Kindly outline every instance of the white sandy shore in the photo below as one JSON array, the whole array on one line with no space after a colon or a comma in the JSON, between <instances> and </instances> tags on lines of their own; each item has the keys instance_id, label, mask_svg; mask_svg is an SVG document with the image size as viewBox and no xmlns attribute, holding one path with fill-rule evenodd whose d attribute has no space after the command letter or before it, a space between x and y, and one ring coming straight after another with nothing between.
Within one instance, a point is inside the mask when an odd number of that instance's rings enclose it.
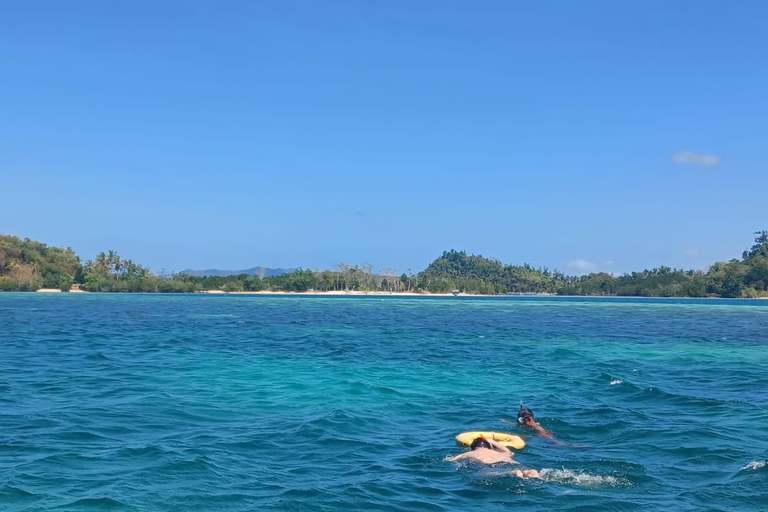
<instances>
[{"instance_id":1,"label":"white sandy shore","mask_svg":"<svg viewBox=\"0 0 768 512\"><path fill-rule=\"evenodd\" d=\"M454 297L453 293L443 293L387 292L373 291L369 292L357 291L318 291L296 292L272 291L254 291L228 292L221 290L207 290L196 293L210 294L253 295L285 295L308 296L372 296L413 297ZM650 297L628 296L583 296L561 295L546 293L507 294L495 295L458 293L458 297L491 297L514 296L527 296L571 298L622 299L638 299L657 300L662 299L673 300L686 299L695 300L703 299L716 300L722 298L716 297ZM42 288L36 293L61 293L60 289ZM79 289L71 289L69 293L87 294L91 292ZM741 299L744 300L768 300L768 297L758 297L751 299ZM141 293L151 293L149 292L137 292Z\"/></svg>"},{"instance_id":2,"label":"white sandy shore","mask_svg":"<svg viewBox=\"0 0 768 512\"><path fill-rule=\"evenodd\" d=\"M200 293L206 293L219 294L226 293L234 295L299 295L322 296L400 296L404 297L433 296L443 296L448 297L455 296L451 293L440 294L432 293L398 292L388 292L372 291L368 292L358 291L318 291L296 292L272 291L253 291L231 292L225 292L221 290L208 290ZM459 296L468 296L468 294L460 293Z\"/></svg>"},{"instance_id":3,"label":"white sandy shore","mask_svg":"<svg viewBox=\"0 0 768 512\"><path fill-rule=\"evenodd\" d=\"M308 296L377 296L408 297L454 297L453 293L441 293L391 292L369 291L371 292L355 291L318 291L296 292L272 291L256 291L226 292L222 290L208 290L197 293L210 294L253 295L285 295ZM478 294L458 293L457 297L510 297L514 296L525 297L547 297L570 298L615 299L676 300L684 299L689 300L698 300L702 299L719 300L719 297L651 297L633 296L561 295L550 293L524 293L502 294L495 295L491 294ZM752 299L738 299L741 300L768 300L768 297L759 297Z\"/></svg>"},{"instance_id":4,"label":"white sandy shore","mask_svg":"<svg viewBox=\"0 0 768 512\"><path fill-rule=\"evenodd\" d=\"M62 293L62 290L58 289L50 288L42 288L37 290L37 293ZM81 289L75 288L73 288L68 291L68 293L89 293L86 291Z\"/></svg>"}]
</instances>

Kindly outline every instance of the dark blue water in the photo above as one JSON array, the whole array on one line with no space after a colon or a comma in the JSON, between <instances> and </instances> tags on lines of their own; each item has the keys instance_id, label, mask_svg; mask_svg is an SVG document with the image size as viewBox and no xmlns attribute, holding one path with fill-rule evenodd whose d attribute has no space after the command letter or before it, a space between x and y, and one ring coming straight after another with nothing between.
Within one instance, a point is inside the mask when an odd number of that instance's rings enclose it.
<instances>
[{"instance_id":1,"label":"dark blue water","mask_svg":"<svg viewBox=\"0 0 768 512\"><path fill-rule=\"evenodd\" d=\"M488 299L454 298L414 299L208 296L0 294L0 511L373 510L505 510L518 505L528 511L575 510L768 510L768 301L517 298ZM463 450L454 443L454 435L465 430L506 430L499 418L514 419L521 398L565 445L534 438L514 457L526 467L540 469L542 479L524 481L507 474L509 468L456 465L443 459Z\"/></svg>"}]
</instances>

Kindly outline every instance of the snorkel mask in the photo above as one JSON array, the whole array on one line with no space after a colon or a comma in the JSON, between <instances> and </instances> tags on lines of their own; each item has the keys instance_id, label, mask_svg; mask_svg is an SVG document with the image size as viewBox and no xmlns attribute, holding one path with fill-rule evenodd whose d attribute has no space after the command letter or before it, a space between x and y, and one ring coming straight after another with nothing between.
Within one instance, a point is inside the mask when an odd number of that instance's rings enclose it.
<instances>
[{"instance_id":1,"label":"snorkel mask","mask_svg":"<svg viewBox=\"0 0 768 512\"><path fill-rule=\"evenodd\" d=\"M529 409L523 407L523 403L524 402L520 401L520 410L517 417L518 424L525 425L528 418L533 420L534 418L533 412Z\"/></svg>"}]
</instances>

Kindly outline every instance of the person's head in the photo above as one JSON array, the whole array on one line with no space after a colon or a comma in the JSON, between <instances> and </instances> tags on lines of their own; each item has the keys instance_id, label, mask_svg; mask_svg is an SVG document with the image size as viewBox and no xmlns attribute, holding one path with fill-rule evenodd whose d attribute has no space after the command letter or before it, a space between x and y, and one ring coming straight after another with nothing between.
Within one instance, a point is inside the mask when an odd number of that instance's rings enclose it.
<instances>
[{"instance_id":1,"label":"person's head","mask_svg":"<svg viewBox=\"0 0 768 512\"><path fill-rule=\"evenodd\" d=\"M520 424L524 426L533 426L535 423L534 415L531 409L527 408L523 408L521 403L521 408L518 414L517 419Z\"/></svg>"},{"instance_id":2,"label":"person's head","mask_svg":"<svg viewBox=\"0 0 768 512\"><path fill-rule=\"evenodd\" d=\"M479 448L483 448L492 449L491 444L483 437L479 437L475 439L474 439L470 446L471 450L475 450Z\"/></svg>"}]
</instances>

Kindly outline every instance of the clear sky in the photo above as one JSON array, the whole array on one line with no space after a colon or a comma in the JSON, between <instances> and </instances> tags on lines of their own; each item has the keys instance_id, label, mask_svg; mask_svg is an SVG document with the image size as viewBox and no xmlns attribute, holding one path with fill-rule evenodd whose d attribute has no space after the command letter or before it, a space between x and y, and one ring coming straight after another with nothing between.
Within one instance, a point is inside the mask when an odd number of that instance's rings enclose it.
<instances>
[{"instance_id":1,"label":"clear sky","mask_svg":"<svg viewBox=\"0 0 768 512\"><path fill-rule=\"evenodd\" d=\"M768 1L675 1L357 1L24 1L0 4L0 232L73 247L85 260L108 248L154 269L277 267L329 268L342 261L418 271L446 249L462 249L508 262L550 266L567 272L636 270L659 265L701 268L714 261L737 257L751 243L752 231L768 228Z\"/></svg>"}]
</instances>

